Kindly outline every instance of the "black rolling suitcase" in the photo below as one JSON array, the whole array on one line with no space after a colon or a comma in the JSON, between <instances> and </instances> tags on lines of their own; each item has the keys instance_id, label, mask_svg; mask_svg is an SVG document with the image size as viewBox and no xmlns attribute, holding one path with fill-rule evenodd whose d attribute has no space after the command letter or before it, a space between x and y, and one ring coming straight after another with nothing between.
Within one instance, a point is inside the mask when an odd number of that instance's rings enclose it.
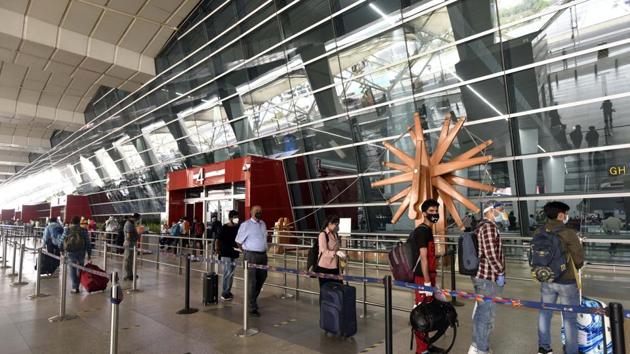
<instances>
[{"instance_id":1,"label":"black rolling suitcase","mask_svg":"<svg viewBox=\"0 0 630 354\"><path fill-rule=\"evenodd\" d=\"M356 288L351 286L333 282L328 282L321 287L320 294L320 328L329 333L345 337L352 337L357 331L356 308Z\"/></svg>"},{"instance_id":2,"label":"black rolling suitcase","mask_svg":"<svg viewBox=\"0 0 630 354\"><path fill-rule=\"evenodd\" d=\"M44 254L42 254L42 264L40 274L53 274L60 265L60 261L57 259ZM58 256L61 254L58 247L54 246L50 240L47 241L46 248L47 252L51 253ZM34 268L37 269L37 263Z\"/></svg>"},{"instance_id":3,"label":"black rolling suitcase","mask_svg":"<svg viewBox=\"0 0 630 354\"><path fill-rule=\"evenodd\" d=\"M211 273L205 273L203 279L203 299L202 301L204 306L210 304L214 304L218 303L218 275L213 272Z\"/></svg>"}]
</instances>

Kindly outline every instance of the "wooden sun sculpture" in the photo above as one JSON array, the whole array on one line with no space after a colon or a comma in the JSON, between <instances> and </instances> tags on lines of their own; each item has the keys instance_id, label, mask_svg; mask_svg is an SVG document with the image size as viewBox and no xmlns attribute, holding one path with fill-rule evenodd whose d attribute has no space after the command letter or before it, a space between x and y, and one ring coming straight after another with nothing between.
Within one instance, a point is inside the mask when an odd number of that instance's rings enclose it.
<instances>
[{"instance_id":1,"label":"wooden sun sculpture","mask_svg":"<svg viewBox=\"0 0 630 354\"><path fill-rule=\"evenodd\" d=\"M419 209L422 202L427 199L434 198L440 202L440 220L433 233L443 236L446 230L446 210L451 215L458 226L464 228L462 220L455 206L455 200L476 213L480 210L473 202L457 191L454 185L462 186L488 192L496 191L494 187L455 175L455 171L486 163L492 160L492 156L475 156L487 148L493 141L488 140L460 155L455 157L448 161L442 160L465 122L466 118L462 116L451 129L451 115L446 115L434 153L429 156L424 138L424 134L419 115L414 114L414 127L408 127L408 134L415 146L415 156L408 155L391 144L384 141L385 148L404 163L384 162L382 165L401 172L394 176L372 183L371 187L376 187L404 183L412 184L389 199L388 204L402 200L402 203L390 221L395 224L402 216L404 212L408 209L408 217L413 220L419 225L422 221L422 214Z\"/></svg>"}]
</instances>

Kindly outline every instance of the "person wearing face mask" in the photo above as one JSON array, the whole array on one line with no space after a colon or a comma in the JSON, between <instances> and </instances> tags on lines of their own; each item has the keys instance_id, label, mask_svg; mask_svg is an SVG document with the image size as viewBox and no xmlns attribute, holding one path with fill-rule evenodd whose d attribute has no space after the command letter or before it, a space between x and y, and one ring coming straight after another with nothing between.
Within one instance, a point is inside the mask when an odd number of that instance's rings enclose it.
<instances>
[{"instance_id":1,"label":"person wearing face mask","mask_svg":"<svg viewBox=\"0 0 630 354\"><path fill-rule=\"evenodd\" d=\"M496 208L497 202L489 201L483 205L483 219L474 232L477 237L479 266L476 276L471 276L474 287L475 293L491 297L497 297L502 293L505 282L505 259L503 254L501 237L494 219L502 213ZM490 354L489 341L494 322L496 307L495 302L477 302L475 311L473 311L473 328L472 343L467 354Z\"/></svg>"},{"instance_id":2,"label":"person wearing face mask","mask_svg":"<svg viewBox=\"0 0 630 354\"><path fill-rule=\"evenodd\" d=\"M319 251L319 256L317 266L315 272L319 273L332 274L336 275L340 274L339 262L339 258L344 259L346 258L345 253L339 250L339 246L338 229L340 220L338 216L334 215L329 215L326 219L325 228L320 233L318 237ZM319 278L319 283L320 287L327 282L335 282L342 283L341 280L323 278Z\"/></svg>"},{"instance_id":3,"label":"person wearing face mask","mask_svg":"<svg viewBox=\"0 0 630 354\"><path fill-rule=\"evenodd\" d=\"M427 199L422 203L420 208L423 216L423 222L414 229L411 234L408 241L413 245L413 249L418 249L418 253L420 258L419 263L414 270L415 283L431 287L435 286L436 282L437 266L433 233L433 225L439 221L439 208L440 204L434 199ZM415 331L416 343L416 353L426 354L431 353L440 353L445 352L441 349L430 345L426 342L426 334ZM417 291L415 296L416 304L426 301L430 301L430 297L433 295L431 291Z\"/></svg>"},{"instance_id":4,"label":"person wearing face mask","mask_svg":"<svg viewBox=\"0 0 630 354\"><path fill-rule=\"evenodd\" d=\"M250 264L263 265L267 265L267 230L265 222L262 219L262 209L258 204L251 208L250 212L251 218L240 225L236 238L236 242L244 252L244 257ZM264 283L267 277L267 270L255 268L248 268L249 283L248 285L249 303L249 309L251 316L260 317L260 314L257 300Z\"/></svg>"},{"instance_id":5,"label":"person wearing face mask","mask_svg":"<svg viewBox=\"0 0 630 354\"><path fill-rule=\"evenodd\" d=\"M541 301L545 303L558 303L566 305L579 305L580 300L577 279L577 270L583 266L584 258L584 251L579 238L575 230L564 225L568 222L568 212L570 208L567 204L557 201L551 201L544 206L544 212L548 219L545 225L546 230L554 230L554 234L559 237L566 255L568 271L564 272L558 281L541 283ZM552 354L551 343L551 331L550 327L553 311L549 310L541 310L539 314L538 333L539 354ZM562 316L566 339L565 348L565 354L578 354L578 349L577 336L578 338L577 313L564 312Z\"/></svg>"},{"instance_id":6,"label":"person wearing face mask","mask_svg":"<svg viewBox=\"0 0 630 354\"><path fill-rule=\"evenodd\" d=\"M224 270L223 275L223 282L221 298L224 301L230 301L234 297L231 291L233 280L235 265L236 260L239 258L239 253L236 249L236 238L239 227L239 213L235 210L231 210L228 214L228 222L220 228L216 240L215 249L220 258Z\"/></svg>"}]
</instances>

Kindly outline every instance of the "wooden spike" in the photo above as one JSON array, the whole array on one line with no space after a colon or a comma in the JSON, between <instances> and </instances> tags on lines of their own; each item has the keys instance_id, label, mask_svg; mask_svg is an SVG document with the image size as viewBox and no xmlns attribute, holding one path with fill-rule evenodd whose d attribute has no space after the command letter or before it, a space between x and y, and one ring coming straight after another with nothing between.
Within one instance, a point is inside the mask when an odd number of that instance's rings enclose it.
<instances>
[{"instance_id":1,"label":"wooden spike","mask_svg":"<svg viewBox=\"0 0 630 354\"><path fill-rule=\"evenodd\" d=\"M454 184L487 192L493 192L497 189L490 185L481 183L476 181L461 177L452 175L443 176L443 178L453 185Z\"/></svg>"},{"instance_id":2,"label":"wooden spike","mask_svg":"<svg viewBox=\"0 0 630 354\"><path fill-rule=\"evenodd\" d=\"M401 160L405 164L411 168L415 167L414 166L414 159L402 151L391 144L387 142L384 142L383 145L392 153Z\"/></svg>"},{"instance_id":3,"label":"wooden spike","mask_svg":"<svg viewBox=\"0 0 630 354\"><path fill-rule=\"evenodd\" d=\"M460 193L443 178L439 176L432 178L433 184L437 189L447 194L464 205L464 206L472 211L476 212L480 211L478 207L468 199Z\"/></svg>"},{"instance_id":4,"label":"wooden spike","mask_svg":"<svg viewBox=\"0 0 630 354\"><path fill-rule=\"evenodd\" d=\"M404 189L397 194L388 199L386 203L391 204L403 198L404 197L406 197L411 189L411 187L408 187Z\"/></svg>"},{"instance_id":5,"label":"wooden spike","mask_svg":"<svg viewBox=\"0 0 630 354\"><path fill-rule=\"evenodd\" d=\"M440 176L454 171L459 170L465 169L477 165L486 163L491 160L492 160L492 156L483 156L469 159L465 161L454 161L442 163L431 167L431 177Z\"/></svg>"},{"instance_id":6,"label":"wooden spike","mask_svg":"<svg viewBox=\"0 0 630 354\"><path fill-rule=\"evenodd\" d=\"M488 140L482 143L462 154L452 159L451 161L460 161L468 159L473 157L479 153L484 150L490 145L494 142L492 140Z\"/></svg>"},{"instance_id":7,"label":"wooden spike","mask_svg":"<svg viewBox=\"0 0 630 354\"><path fill-rule=\"evenodd\" d=\"M451 121L450 114L448 114L445 118L438 140L438 144L446 139L447 138L450 127Z\"/></svg>"},{"instance_id":8,"label":"wooden spike","mask_svg":"<svg viewBox=\"0 0 630 354\"><path fill-rule=\"evenodd\" d=\"M417 138L416 140L416 135L413 128L412 127L408 127L408 132L411 139L414 145L416 144Z\"/></svg>"},{"instance_id":9,"label":"wooden spike","mask_svg":"<svg viewBox=\"0 0 630 354\"><path fill-rule=\"evenodd\" d=\"M383 165L391 169L398 170L398 171L407 172L411 171L411 168L405 165L396 163L388 162L384 162Z\"/></svg>"},{"instance_id":10,"label":"wooden spike","mask_svg":"<svg viewBox=\"0 0 630 354\"><path fill-rule=\"evenodd\" d=\"M420 202L423 202L418 199L422 197L420 192L421 188L421 183L420 179L422 150L424 149L424 142L416 140L415 149L415 159L414 164L415 168L412 170L413 174L410 194L410 200L409 211L408 215L410 219L415 219L417 216L417 210Z\"/></svg>"},{"instance_id":11,"label":"wooden spike","mask_svg":"<svg viewBox=\"0 0 630 354\"><path fill-rule=\"evenodd\" d=\"M371 183L372 188L373 187L378 187L386 185L408 182L412 181L413 176L413 172L405 172L407 173L396 174L398 175L381 180Z\"/></svg>"},{"instance_id":12,"label":"wooden spike","mask_svg":"<svg viewBox=\"0 0 630 354\"><path fill-rule=\"evenodd\" d=\"M394 224L400 219L409 205L409 197L408 197L406 198L405 198L400 206L392 218L391 223Z\"/></svg>"},{"instance_id":13,"label":"wooden spike","mask_svg":"<svg viewBox=\"0 0 630 354\"><path fill-rule=\"evenodd\" d=\"M444 139L440 138L435 150L431 157L431 164L434 165L438 164L443 158L446 153L465 122L465 118L463 117L458 120L453 129L449 130L448 135Z\"/></svg>"},{"instance_id":14,"label":"wooden spike","mask_svg":"<svg viewBox=\"0 0 630 354\"><path fill-rule=\"evenodd\" d=\"M463 230L464 228L463 222L456 208L453 200L450 195L445 194L447 193L439 192L439 194L442 199L445 206L449 213L453 218L456 224Z\"/></svg>"}]
</instances>

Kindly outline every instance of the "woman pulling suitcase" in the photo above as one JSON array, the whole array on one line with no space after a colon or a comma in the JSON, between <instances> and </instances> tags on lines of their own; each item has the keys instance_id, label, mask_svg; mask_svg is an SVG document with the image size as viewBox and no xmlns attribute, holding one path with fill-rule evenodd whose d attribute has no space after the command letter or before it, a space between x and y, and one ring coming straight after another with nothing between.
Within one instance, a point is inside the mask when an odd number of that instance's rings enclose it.
<instances>
[{"instance_id":1,"label":"woman pulling suitcase","mask_svg":"<svg viewBox=\"0 0 630 354\"><path fill-rule=\"evenodd\" d=\"M345 259L346 255L340 250L339 240L337 232L339 225L339 218L335 215L329 215L326 219L326 226L320 233L318 237L319 251L319 255L317 265L315 272L320 273L338 275L340 274L339 259ZM329 282L343 283L341 280L322 278L320 276L319 281L320 289L325 284Z\"/></svg>"},{"instance_id":2,"label":"woman pulling suitcase","mask_svg":"<svg viewBox=\"0 0 630 354\"><path fill-rule=\"evenodd\" d=\"M344 337L351 337L357 332L356 311L356 288L343 283L342 280L335 279L319 278L320 288L320 328L327 332ZM339 219L336 215L327 216L326 223L326 227L323 229L318 238L319 244L319 255L317 265L315 271L319 273L340 275L340 261L346 260L346 255L339 248L339 238L337 232L339 223Z\"/></svg>"}]
</instances>

